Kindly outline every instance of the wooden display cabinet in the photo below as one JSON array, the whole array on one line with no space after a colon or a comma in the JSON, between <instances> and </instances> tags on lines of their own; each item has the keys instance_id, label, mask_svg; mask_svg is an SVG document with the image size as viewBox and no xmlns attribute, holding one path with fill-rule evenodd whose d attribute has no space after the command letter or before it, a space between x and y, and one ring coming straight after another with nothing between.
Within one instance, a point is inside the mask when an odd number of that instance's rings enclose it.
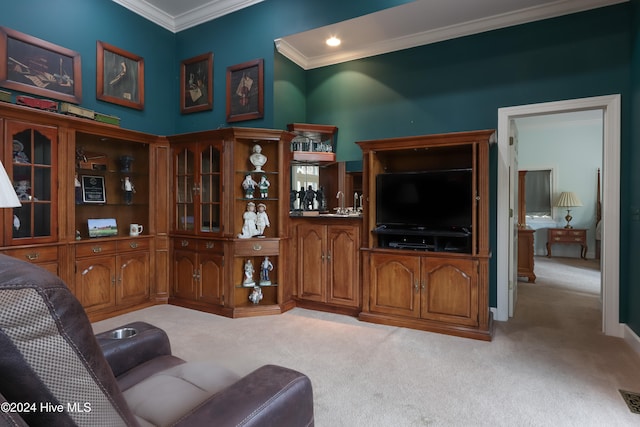
<instances>
[{"instance_id":1,"label":"wooden display cabinet","mask_svg":"<svg viewBox=\"0 0 640 427\"><path fill-rule=\"evenodd\" d=\"M75 136L75 182L74 200L75 204L75 227L76 239L89 239L88 219L116 219L117 231L114 237L129 237L129 225L133 223L143 226L143 235L148 235L150 226L149 217L150 172L149 167L149 145L97 134L77 132ZM101 194L92 194L89 183L92 177L98 177L98 183L104 182L104 192L102 201L95 201L100 199ZM131 193L124 190L126 179L133 185Z\"/></svg>"},{"instance_id":2,"label":"wooden display cabinet","mask_svg":"<svg viewBox=\"0 0 640 427\"><path fill-rule=\"evenodd\" d=\"M289 162L288 151L293 134L277 130L245 128L228 128L169 137L173 154L173 184L174 192L172 224L173 246L172 303L232 317L240 317L280 313L293 307L293 303L283 294L285 263L281 256L288 233L289 181ZM263 298L257 305L248 300L254 286L243 286L245 278L244 266L249 259L254 268L254 280L259 283L260 266L266 255L274 266L270 274L271 285L262 287ZM261 235L248 233L244 218L250 203L256 212L263 207L269 221ZM268 181L265 192L256 187L251 195L242 185L248 177L257 184L264 180ZM215 277L213 288L202 276L205 264L210 266L209 271ZM249 159L258 152L266 158L266 163L257 166ZM216 248L206 252L206 242ZM248 228L255 223L254 219L246 222ZM187 248L182 246L182 242L188 242Z\"/></svg>"},{"instance_id":3,"label":"wooden display cabinet","mask_svg":"<svg viewBox=\"0 0 640 427\"><path fill-rule=\"evenodd\" d=\"M368 197L364 197L363 240L363 309L359 316L361 320L414 328L484 340L491 340L493 327L489 309L489 293L488 262L490 257L489 244L489 145L495 141L495 131L474 131L357 142L363 151L363 191ZM411 247L414 232L419 234L424 230L400 229L394 239L408 239L410 244L393 246L387 236L377 231L376 207L377 203L376 175L387 172L411 172L453 170L458 169L471 170L470 213L471 227L463 233L456 231L427 230L415 243L416 248ZM453 246L435 242L441 238L455 241ZM432 200L435 207L447 201Z\"/></svg>"},{"instance_id":4,"label":"wooden display cabinet","mask_svg":"<svg viewBox=\"0 0 640 427\"><path fill-rule=\"evenodd\" d=\"M60 276L84 305L92 320L97 320L167 300L168 252L167 241L168 175L162 171L168 167L168 144L164 138L120 128L116 126L70 116L4 103L0 103L0 127L2 138L2 160L16 186L16 191L23 200L22 207L1 212L3 223L0 250L4 253L39 265ZM88 219L115 219L118 228L113 236L101 238L89 238ZM75 184L82 181L82 176L98 177L95 181L105 188L93 194L98 198L89 204L83 196L89 195ZM129 203L122 188L125 175L134 185L136 191ZM144 226L143 236L129 237L129 226L132 222ZM123 168L121 160L124 156L130 159L129 169Z\"/></svg>"}]
</instances>

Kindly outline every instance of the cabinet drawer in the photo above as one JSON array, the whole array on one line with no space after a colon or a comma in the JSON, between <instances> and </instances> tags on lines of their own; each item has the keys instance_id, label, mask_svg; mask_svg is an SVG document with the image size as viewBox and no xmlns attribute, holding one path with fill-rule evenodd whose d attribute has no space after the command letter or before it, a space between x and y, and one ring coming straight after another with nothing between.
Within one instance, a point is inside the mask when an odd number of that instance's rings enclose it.
<instances>
[{"instance_id":1,"label":"cabinet drawer","mask_svg":"<svg viewBox=\"0 0 640 427\"><path fill-rule=\"evenodd\" d=\"M76 245L76 257L87 257L103 255L108 254L114 254L116 251L116 244L115 240L110 242L97 242L84 244L80 244Z\"/></svg>"},{"instance_id":2,"label":"cabinet drawer","mask_svg":"<svg viewBox=\"0 0 640 427\"><path fill-rule=\"evenodd\" d=\"M196 250L198 246L198 241L194 239L180 238L174 238L173 241L173 245L174 249L180 250L181 249Z\"/></svg>"},{"instance_id":3,"label":"cabinet drawer","mask_svg":"<svg viewBox=\"0 0 640 427\"><path fill-rule=\"evenodd\" d=\"M234 254L241 256L251 256L274 255L278 255L279 251L279 240L248 239L247 239L245 240L236 241L234 249Z\"/></svg>"},{"instance_id":4,"label":"cabinet drawer","mask_svg":"<svg viewBox=\"0 0 640 427\"><path fill-rule=\"evenodd\" d=\"M150 239L127 239L125 240L121 240L117 242L117 248L118 252L123 252L140 251L149 250L150 246Z\"/></svg>"},{"instance_id":5,"label":"cabinet drawer","mask_svg":"<svg viewBox=\"0 0 640 427\"><path fill-rule=\"evenodd\" d=\"M203 252L207 252L222 253L223 251L223 242L214 240L202 240L198 242L198 250Z\"/></svg>"},{"instance_id":6,"label":"cabinet drawer","mask_svg":"<svg viewBox=\"0 0 640 427\"><path fill-rule=\"evenodd\" d=\"M6 255L30 262L35 263L56 261L58 256L58 246L50 246L48 247L38 247L8 250L3 252Z\"/></svg>"}]
</instances>

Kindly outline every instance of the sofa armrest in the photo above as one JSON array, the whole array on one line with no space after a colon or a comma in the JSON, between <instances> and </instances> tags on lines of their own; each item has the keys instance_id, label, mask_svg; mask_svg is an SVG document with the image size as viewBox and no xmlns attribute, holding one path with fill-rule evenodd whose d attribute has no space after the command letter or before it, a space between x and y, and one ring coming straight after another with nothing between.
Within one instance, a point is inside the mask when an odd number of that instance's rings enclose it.
<instances>
[{"instance_id":1,"label":"sofa armrest","mask_svg":"<svg viewBox=\"0 0 640 427\"><path fill-rule=\"evenodd\" d=\"M249 374L227 388L213 396L186 414L174 425L182 427L192 426L213 425L220 427L230 426L293 427L310 427L314 425L313 401L312 385L308 377L294 370L274 365L266 365Z\"/></svg>"},{"instance_id":2,"label":"sofa armrest","mask_svg":"<svg viewBox=\"0 0 640 427\"><path fill-rule=\"evenodd\" d=\"M167 334L161 329L144 322L135 322L101 333L97 334L96 338L100 346L107 361L111 367L113 374L117 377L139 365L158 357L171 355L171 347ZM113 334L116 331L125 328L133 328L138 332L133 336L125 338L115 338Z\"/></svg>"}]
</instances>

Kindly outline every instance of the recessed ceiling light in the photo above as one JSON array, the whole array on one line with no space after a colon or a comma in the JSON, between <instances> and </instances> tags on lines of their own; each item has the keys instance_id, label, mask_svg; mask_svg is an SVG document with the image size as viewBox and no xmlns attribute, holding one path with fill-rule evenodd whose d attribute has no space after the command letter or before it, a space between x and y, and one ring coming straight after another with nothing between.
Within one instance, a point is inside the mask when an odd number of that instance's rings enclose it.
<instances>
[{"instance_id":1,"label":"recessed ceiling light","mask_svg":"<svg viewBox=\"0 0 640 427\"><path fill-rule=\"evenodd\" d=\"M341 44L341 40L338 38L334 36L332 36L326 40L326 44L329 46L334 47L338 46Z\"/></svg>"}]
</instances>

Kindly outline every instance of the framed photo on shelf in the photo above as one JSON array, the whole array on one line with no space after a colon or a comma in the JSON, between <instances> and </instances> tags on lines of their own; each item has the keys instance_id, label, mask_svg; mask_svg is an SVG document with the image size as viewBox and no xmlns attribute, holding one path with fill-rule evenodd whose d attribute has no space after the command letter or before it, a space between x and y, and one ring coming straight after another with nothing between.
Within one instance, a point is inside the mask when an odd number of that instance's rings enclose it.
<instances>
[{"instance_id":1,"label":"framed photo on shelf","mask_svg":"<svg viewBox=\"0 0 640 427\"><path fill-rule=\"evenodd\" d=\"M82 97L81 64L81 58L79 53L74 51L17 31L4 27L0 27L0 85L7 88L77 104L81 103Z\"/></svg>"},{"instance_id":2,"label":"framed photo on shelf","mask_svg":"<svg viewBox=\"0 0 640 427\"><path fill-rule=\"evenodd\" d=\"M87 224L89 237L108 237L117 235L117 223L115 218L102 218L98 219L88 219Z\"/></svg>"},{"instance_id":3,"label":"framed photo on shelf","mask_svg":"<svg viewBox=\"0 0 640 427\"><path fill-rule=\"evenodd\" d=\"M83 203L91 203L102 204L106 203L105 181L103 176L87 175L81 175L82 199Z\"/></svg>"},{"instance_id":4,"label":"framed photo on shelf","mask_svg":"<svg viewBox=\"0 0 640 427\"><path fill-rule=\"evenodd\" d=\"M227 67L226 86L226 108L227 122L234 122L262 118L264 115L264 70L263 72L264 63L263 59L257 59L233 66Z\"/></svg>"},{"instance_id":5,"label":"framed photo on shelf","mask_svg":"<svg viewBox=\"0 0 640 427\"><path fill-rule=\"evenodd\" d=\"M213 106L212 98L213 90L213 72L213 54L210 52L181 61L180 109L182 114L208 110L212 110Z\"/></svg>"},{"instance_id":6,"label":"framed photo on shelf","mask_svg":"<svg viewBox=\"0 0 640 427\"><path fill-rule=\"evenodd\" d=\"M97 72L96 97L100 100L140 110L144 109L144 62L143 58L98 40L97 45Z\"/></svg>"}]
</instances>

